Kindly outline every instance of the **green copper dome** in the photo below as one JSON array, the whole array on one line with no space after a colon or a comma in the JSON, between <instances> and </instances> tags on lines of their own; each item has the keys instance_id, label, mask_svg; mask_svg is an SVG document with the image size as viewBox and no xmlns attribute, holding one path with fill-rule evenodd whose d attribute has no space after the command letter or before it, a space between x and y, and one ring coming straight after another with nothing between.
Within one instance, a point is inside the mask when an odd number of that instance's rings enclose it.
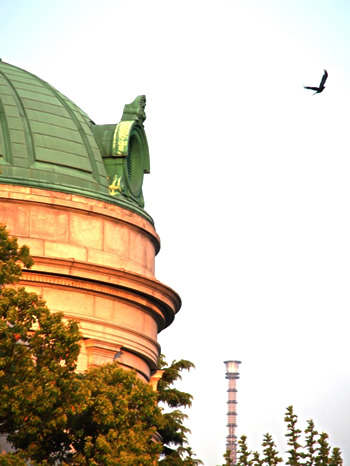
<instances>
[{"instance_id":1,"label":"green copper dome","mask_svg":"<svg viewBox=\"0 0 350 466\"><path fill-rule=\"evenodd\" d=\"M144 96L137 97L134 102L126 106L120 124L95 125L91 119L71 101L46 82L26 71L0 61L0 183L27 186L77 194L117 204L137 212L150 219L143 209L144 205L142 191L143 174L149 171L149 156L146 136L143 128L145 100Z\"/></svg>"}]
</instances>

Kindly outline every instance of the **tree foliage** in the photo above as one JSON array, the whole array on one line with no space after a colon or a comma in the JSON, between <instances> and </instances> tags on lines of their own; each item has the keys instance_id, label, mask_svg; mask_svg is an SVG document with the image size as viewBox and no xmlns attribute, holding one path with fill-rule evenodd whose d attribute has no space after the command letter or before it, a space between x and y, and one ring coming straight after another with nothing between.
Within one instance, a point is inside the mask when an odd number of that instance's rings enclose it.
<instances>
[{"instance_id":1,"label":"tree foliage","mask_svg":"<svg viewBox=\"0 0 350 466\"><path fill-rule=\"evenodd\" d=\"M197 465L203 463L199 460L194 458L194 454L188 443L187 435L190 431L185 427L184 422L188 417L180 409L192 406L192 396L175 388L173 383L182 378L181 373L184 370L189 370L194 367L193 363L182 359L178 361L173 361L169 366L166 362L162 354L158 364L158 369L163 371L162 376L158 383L158 402L166 408L163 414L163 424L159 431L163 442L163 446L161 458L159 462L165 466L188 465Z\"/></svg>"},{"instance_id":2,"label":"tree foliage","mask_svg":"<svg viewBox=\"0 0 350 466\"><path fill-rule=\"evenodd\" d=\"M69 444L65 430L67 426L67 406L72 394L72 386L75 376L76 359L78 355L80 334L77 323L72 321L64 323L60 314L51 314L41 299L33 293L28 293L22 288L16 289L6 288L1 291L0 304L0 433L6 434L9 441L16 448L27 452L32 459L41 458L53 450L58 451L56 459L60 459L60 451L68 448Z\"/></svg>"},{"instance_id":3,"label":"tree foliage","mask_svg":"<svg viewBox=\"0 0 350 466\"><path fill-rule=\"evenodd\" d=\"M275 466L282 462L282 458L278 456L278 452L276 448L276 446L273 440L271 435L268 433L264 435L264 436L262 444L263 448L263 456L262 462L263 466L264 464L268 465Z\"/></svg>"},{"instance_id":4,"label":"tree foliage","mask_svg":"<svg viewBox=\"0 0 350 466\"><path fill-rule=\"evenodd\" d=\"M138 378L135 371L127 371L120 368L114 363L93 368L86 373L77 376L77 385L73 404L69 409L68 435L72 449L71 462L77 465L137 465L153 465L161 450L161 445L155 441L154 437L158 428L162 425L161 411L156 404L156 396L152 389Z\"/></svg>"},{"instance_id":5,"label":"tree foliage","mask_svg":"<svg viewBox=\"0 0 350 466\"><path fill-rule=\"evenodd\" d=\"M237 464L237 466L251 466L252 464L252 460L251 462L250 457L252 453L248 448L247 441L247 437L243 434L240 439L238 441L239 454ZM224 457L226 456L226 464L230 464L230 461L233 462L230 459L230 455L225 454Z\"/></svg>"},{"instance_id":6,"label":"tree foliage","mask_svg":"<svg viewBox=\"0 0 350 466\"><path fill-rule=\"evenodd\" d=\"M305 460L305 464L308 466L314 466L315 464L315 455L317 451L316 448L316 441L318 434L318 433L315 429L315 425L313 420L308 420L307 423L308 424L306 429L305 430L305 441L306 439L305 449L306 451L303 456Z\"/></svg>"},{"instance_id":7,"label":"tree foliage","mask_svg":"<svg viewBox=\"0 0 350 466\"><path fill-rule=\"evenodd\" d=\"M288 448L287 452L286 465L301 466L340 466L343 464L340 449L336 447L331 449L328 439L328 434L324 433L318 433L312 420L307 421L307 427L304 431L304 436L305 442L302 444L302 432L297 426L298 419L293 410L293 406L288 406L284 419L287 424L287 431L286 435ZM258 452L252 452L248 449L246 436L242 436L238 442L238 457L237 466L275 466L283 461L278 452L275 444L270 434L265 434L262 444L263 450L262 458Z\"/></svg>"},{"instance_id":8,"label":"tree foliage","mask_svg":"<svg viewBox=\"0 0 350 466\"><path fill-rule=\"evenodd\" d=\"M80 333L77 323L73 321L63 322L61 313L51 314L42 299L35 294L26 292L24 288L11 288L7 286L18 282L21 275L21 262L28 268L32 267L33 261L26 246L18 247L17 239L9 237L5 228L0 226L0 262L1 266L0 281L0 433L5 434L12 445L34 459L46 452L54 450L58 451L68 446L65 431L67 419L65 402L71 393L70 385L73 375L79 350Z\"/></svg>"},{"instance_id":9,"label":"tree foliage","mask_svg":"<svg viewBox=\"0 0 350 466\"><path fill-rule=\"evenodd\" d=\"M12 284L18 282L22 273L21 263L27 268L31 268L33 264L33 260L30 255L28 246L23 245L20 249L18 246L18 242L17 238L11 238L8 233L4 225L0 225L0 287L6 284Z\"/></svg>"},{"instance_id":10,"label":"tree foliage","mask_svg":"<svg viewBox=\"0 0 350 466\"><path fill-rule=\"evenodd\" d=\"M297 428L297 416L294 414L292 406L287 407L287 411L284 419L287 424L287 431L286 435L287 439L287 445L291 447L287 452L289 455L286 464L292 466L298 466L300 463L300 459L302 458L302 454L300 453L301 445L299 441L301 433L301 430Z\"/></svg>"},{"instance_id":11,"label":"tree foliage","mask_svg":"<svg viewBox=\"0 0 350 466\"><path fill-rule=\"evenodd\" d=\"M121 369L116 363L95 367L81 374L75 371L81 337L78 322L70 320L64 321L62 313L51 313L44 302L39 296L20 287L15 287L21 276L21 266L29 268L34 264L26 246L18 247L17 239L9 237L5 227L0 226L0 434L4 434L14 451L0 457L0 465L25 465L30 458L30 464L121 465L154 465L162 454L161 462L166 465L198 465L187 442L188 429L182 424L186 417L179 408L191 406L192 396L178 390L173 385L181 376L181 371L190 369L194 365L186 360L175 361L168 366L163 358L159 359L163 374L159 384L159 393L154 393L150 386L139 379L135 371ZM158 402L171 409L166 412L159 407ZM156 440L161 434L163 444Z\"/></svg>"}]
</instances>

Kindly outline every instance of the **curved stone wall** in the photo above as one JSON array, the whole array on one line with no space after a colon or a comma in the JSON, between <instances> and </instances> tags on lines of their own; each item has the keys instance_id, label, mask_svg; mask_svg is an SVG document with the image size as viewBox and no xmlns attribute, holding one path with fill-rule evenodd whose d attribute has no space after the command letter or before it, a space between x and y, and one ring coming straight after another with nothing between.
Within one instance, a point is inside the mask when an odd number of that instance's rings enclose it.
<instances>
[{"instance_id":1,"label":"curved stone wall","mask_svg":"<svg viewBox=\"0 0 350 466\"><path fill-rule=\"evenodd\" d=\"M113 204L75 195L27 187L0 185L0 222L6 224L11 235L18 237L20 244L27 244L35 261L33 269L24 272L22 283L28 290L37 292L44 298L52 311L63 311L66 316L80 321L83 338L78 370L84 370L90 365L113 361L116 357L124 366L135 368L144 379L148 380L155 369L160 349L157 340L157 334L171 323L180 307L180 298L173 290L156 280L154 273L155 256L160 248L159 238L152 224L136 213Z\"/></svg>"}]
</instances>

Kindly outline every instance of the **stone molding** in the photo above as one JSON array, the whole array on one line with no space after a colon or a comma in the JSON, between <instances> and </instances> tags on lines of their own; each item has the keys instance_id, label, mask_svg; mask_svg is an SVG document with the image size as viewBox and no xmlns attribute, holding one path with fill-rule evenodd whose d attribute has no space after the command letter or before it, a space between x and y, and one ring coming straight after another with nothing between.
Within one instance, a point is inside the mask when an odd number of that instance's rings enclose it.
<instances>
[{"instance_id":1,"label":"stone molding","mask_svg":"<svg viewBox=\"0 0 350 466\"><path fill-rule=\"evenodd\" d=\"M170 288L158 281L122 270L117 270L110 268L105 268L69 261L51 259L35 258L35 270L23 270L21 285L43 284L58 287L74 288L87 293L100 294L130 302L149 314L156 320L159 332L171 324L177 311L181 305L180 297ZM53 274L54 264L61 272ZM107 280L102 282L103 277ZM50 266L50 272L47 271Z\"/></svg>"}]
</instances>

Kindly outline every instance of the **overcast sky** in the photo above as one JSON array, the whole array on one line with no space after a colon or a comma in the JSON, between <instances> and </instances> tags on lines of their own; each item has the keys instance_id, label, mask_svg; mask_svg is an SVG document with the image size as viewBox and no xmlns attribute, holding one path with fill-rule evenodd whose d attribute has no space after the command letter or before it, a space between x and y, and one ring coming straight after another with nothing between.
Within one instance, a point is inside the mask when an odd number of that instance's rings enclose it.
<instances>
[{"instance_id":1,"label":"overcast sky","mask_svg":"<svg viewBox=\"0 0 350 466\"><path fill-rule=\"evenodd\" d=\"M151 154L151 174L144 179L146 210L153 217L163 245L156 262L156 278L175 289L182 296L183 306L172 326L158 336L167 360L184 358L193 361L197 368L184 378L181 387L195 396L187 424L191 429L190 445L207 466L220 465L225 448L227 400L224 359L242 360L238 390L238 435L246 434L251 448L260 449L263 434L270 431L282 452L286 449L284 415L286 406L293 405L303 430L307 419L313 418L319 431L329 432L332 446L341 447L345 465L350 463L350 410L349 323L350 301L350 93L350 2L346 0L83 0L0 0L0 57L7 62L27 70L43 78L80 106L98 124L119 122L124 105L143 93L147 98L145 127ZM315 96L302 85L318 86L325 68L330 73L324 93Z\"/></svg>"}]
</instances>

